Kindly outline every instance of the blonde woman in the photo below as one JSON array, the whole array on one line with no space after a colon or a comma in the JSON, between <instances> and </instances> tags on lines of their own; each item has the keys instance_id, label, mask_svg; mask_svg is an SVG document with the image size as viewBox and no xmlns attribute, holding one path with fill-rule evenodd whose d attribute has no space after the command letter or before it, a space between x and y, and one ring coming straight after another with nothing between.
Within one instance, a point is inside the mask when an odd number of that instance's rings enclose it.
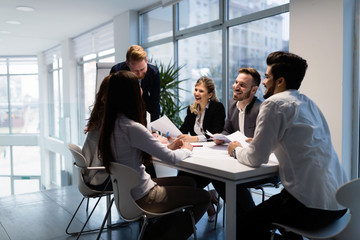
<instances>
[{"instance_id":1,"label":"blonde woman","mask_svg":"<svg viewBox=\"0 0 360 240\"><path fill-rule=\"evenodd\" d=\"M222 133L225 121L225 109L222 103L217 99L214 82L210 77L199 77L195 85L194 94L195 102L187 108L187 115L180 129L183 134L177 137L180 139L187 142L203 142L208 141L209 137L206 133L206 129L212 133ZM214 180L200 176L180 171L179 170L178 176L191 176L195 181L198 188L204 188ZM217 211L219 211L221 206L216 211L214 206L218 203L217 191L213 190L209 192L211 196L211 204L207 211L209 219L209 222L213 222Z\"/></svg>"}]
</instances>

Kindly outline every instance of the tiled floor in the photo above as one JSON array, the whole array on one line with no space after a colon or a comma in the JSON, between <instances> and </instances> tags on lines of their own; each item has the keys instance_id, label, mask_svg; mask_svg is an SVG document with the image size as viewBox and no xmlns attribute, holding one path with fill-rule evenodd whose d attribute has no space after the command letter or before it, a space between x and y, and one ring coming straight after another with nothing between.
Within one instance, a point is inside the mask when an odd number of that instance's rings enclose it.
<instances>
[{"instance_id":1,"label":"tiled floor","mask_svg":"<svg viewBox=\"0 0 360 240\"><path fill-rule=\"evenodd\" d=\"M82 197L76 186L70 186L55 190L49 190L35 193L23 194L0 198L0 240L52 240L75 239L77 237L70 236L65 233L66 227L78 205ZM214 230L214 223L208 223L206 213L197 225L197 234L199 240L204 239L208 240L225 239L222 218L222 210L220 211L216 230ZM115 239L124 239L128 240L137 239L138 233L138 224L134 223L122 228L116 228L103 232L100 238L106 240ZM103 217L106 210L106 201L105 197L100 203L96 210L92 219L87 225L92 228L100 226ZM82 223L86 218L85 207L80 209L77 217L74 221L73 226L69 231L81 229ZM121 222L114 206L112 209L112 223ZM97 233L82 235L80 239L96 239ZM254 200L258 203L261 199L259 194L254 193ZM90 206L95 204L95 200L90 200Z\"/></svg>"}]
</instances>

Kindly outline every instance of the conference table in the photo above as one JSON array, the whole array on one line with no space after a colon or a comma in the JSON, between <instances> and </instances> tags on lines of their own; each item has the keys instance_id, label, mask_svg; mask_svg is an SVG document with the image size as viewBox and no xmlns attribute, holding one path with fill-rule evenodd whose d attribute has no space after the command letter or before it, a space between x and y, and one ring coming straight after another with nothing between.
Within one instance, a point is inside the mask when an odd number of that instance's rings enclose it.
<instances>
[{"instance_id":1,"label":"conference table","mask_svg":"<svg viewBox=\"0 0 360 240\"><path fill-rule=\"evenodd\" d=\"M192 155L176 164L172 164L155 158L152 160L157 164L162 165L206 177L225 182L226 190L226 217L225 232L227 240L231 240L236 239L236 185L240 183L245 183L254 181L277 175L278 171L278 163L276 157L272 154L269 158L269 162L256 168L251 167L241 164L235 159L227 154L227 145L217 145L212 142L202 142L200 143L193 143L194 146Z\"/></svg>"}]
</instances>

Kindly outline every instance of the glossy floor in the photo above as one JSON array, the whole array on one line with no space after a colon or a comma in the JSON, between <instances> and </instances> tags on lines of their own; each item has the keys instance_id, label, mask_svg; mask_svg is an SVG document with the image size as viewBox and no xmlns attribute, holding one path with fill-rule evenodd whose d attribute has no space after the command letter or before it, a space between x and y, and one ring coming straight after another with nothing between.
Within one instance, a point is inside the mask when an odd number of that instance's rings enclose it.
<instances>
[{"instance_id":1,"label":"glossy floor","mask_svg":"<svg viewBox=\"0 0 360 240\"><path fill-rule=\"evenodd\" d=\"M54 190L50 190L33 193L23 194L0 198L0 240L52 240L75 239L77 237L66 235L65 230L82 197L75 185ZM197 225L197 233L198 239L214 240L225 239L225 232L223 227L222 214L221 210L217 224L216 230L214 230L214 223L209 223L207 215L202 218ZM137 239L139 229L137 222L124 227L111 229L103 232L100 238L104 240L119 239L124 239L128 240ZM93 228L99 227L105 212L106 206L106 199L104 198L100 203L91 220L88 224L88 227ZM85 205L82 210L80 209L78 215L74 220L71 230L80 230L86 216ZM121 222L114 206L112 209L112 223ZM82 235L80 239L96 239L97 233L87 234ZM257 202L261 201L260 195L253 192L254 200ZM95 200L90 199L90 207L95 204Z\"/></svg>"}]
</instances>

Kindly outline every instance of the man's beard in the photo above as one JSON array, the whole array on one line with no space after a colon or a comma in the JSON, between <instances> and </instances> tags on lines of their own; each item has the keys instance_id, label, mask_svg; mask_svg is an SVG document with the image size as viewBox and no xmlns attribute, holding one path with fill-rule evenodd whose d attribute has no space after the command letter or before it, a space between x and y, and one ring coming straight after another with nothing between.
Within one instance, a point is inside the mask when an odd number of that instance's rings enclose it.
<instances>
[{"instance_id":1,"label":"man's beard","mask_svg":"<svg viewBox=\"0 0 360 240\"><path fill-rule=\"evenodd\" d=\"M274 94L275 86L273 85L269 87L268 86L267 91L266 89L264 96L263 94L264 99L266 99L273 95Z\"/></svg>"},{"instance_id":2,"label":"man's beard","mask_svg":"<svg viewBox=\"0 0 360 240\"><path fill-rule=\"evenodd\" d=\"M238 101L242 101L247 99L249 98L251 93L251 88L249 91L240 95L233 94L233 99Z\"/></svg>"}]
</instances>

